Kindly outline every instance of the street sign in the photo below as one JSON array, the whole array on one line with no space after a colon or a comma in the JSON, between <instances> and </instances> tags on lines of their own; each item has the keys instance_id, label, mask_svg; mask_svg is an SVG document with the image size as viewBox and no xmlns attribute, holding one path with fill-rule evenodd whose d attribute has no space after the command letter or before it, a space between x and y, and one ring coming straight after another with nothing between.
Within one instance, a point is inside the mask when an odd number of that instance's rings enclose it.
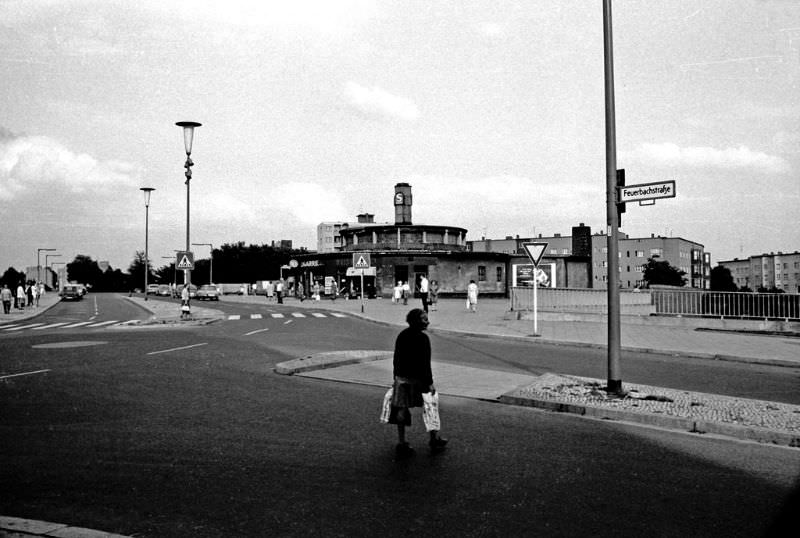
<instances>
[{"instance_id":1,"label":"street sign","mask_svg":"<svg viewBox=\"0 0 800 538\"><path fill-rule=\"evenodd\" d=\"M529 243L523 243L523 247L525 248L527 254L531 260L534 266L537 267L548 244L547 242L533 242Z\"/></svg>"},{"instance_id":2,"label":"street sign","mask_svg":"<svg viewBox=\"0 0 800 538\"><path fill-rule=\"evenodd\" d=\"M194 265L193 252L189 251L178 251L177 254L176 265L176 269L181 270L194 270Z\"/></svg>"},{"instance_id":3,"label":"street sign","mask_svg":"<svg viewBox=\"0 0 800 538\"><path fill-rule=\"evenodd\" d=\"M628 202L648 200L653 200L663 198L670 198L676 196L675 180L668 181L633 185L618 187L618 203L621 204Z\"/></svg>"},{"instance_id":4,"label":"street sign","mask_svg":"<svg viewBox=\"0 0 800 538\"><path fill-rule=\"evenodd\" d=\"M371 266L370 255L369 253L353 253L353 267L357 269L366 269Z\"/></svg>"}]
</instances>

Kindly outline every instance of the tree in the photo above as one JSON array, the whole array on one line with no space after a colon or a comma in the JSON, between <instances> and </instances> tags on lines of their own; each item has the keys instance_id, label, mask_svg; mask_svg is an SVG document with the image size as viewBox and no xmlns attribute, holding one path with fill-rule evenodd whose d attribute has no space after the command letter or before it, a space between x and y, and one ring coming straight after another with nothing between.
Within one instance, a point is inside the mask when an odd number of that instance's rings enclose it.
<instances>
[{"instance_id":1,"label":"tree","mask_svg":"<svg viewBox=\"0 0 800 538\"><path fill-rule=\"evenodd\" d=\"M738 290L729 268L719 265L711 269L710 274L710 291L717 291L734 292Z\"/></svg>"},{"instance_id":2,"label":"tree","mask_svg":"<svg viewBox=\"0 0 800 538\"><path fill-rule=\"evenodd\" d=\"M72 262L67 264L67 280L88 285L94 288L102 276L102 271L94 260L90 256L82 255L77 255Z\"/></svg>"},{"instance_id":3,"label":"tree","mask_svg":"<svg viewBox=\"0 0 800 538\"><path fill-rule=\"evenodd\" d=\"M129 266L128 271L130 278L129 285L134 288L141 286L144 287L145 265L145 252L137 250L134 255L134 258ZM148 283L156 283L155 275L152 270L152 266L149 259L147 260L148 278Z\"/></svg>"},{"instance_id":4,"label":"tree","mask_svg":"<svg viewBox=\"0 0 800 538\"><path fill-rule=\"evenodd\" d=\"M647 283L648 286L657 285L665 285L682 287L686 284L687 280L684 276L686 272L672 266L666 261L660 261L655 258L649 258L647 263L644 267L643 272L643 278Z\"/></svg>"},{"instance_id":5,"label":"tree","mask_svg":"<svg viewBox=\"0 0 800 538\"><path fill-rule=\"evenodd\" d=\"M10 289L15 290L17 285L21 282L25 280L25 274L16 270L12 267L9 267L3 274L0 278L0 287L4 284L7 285Z\"/></svg>"}]
</instances>

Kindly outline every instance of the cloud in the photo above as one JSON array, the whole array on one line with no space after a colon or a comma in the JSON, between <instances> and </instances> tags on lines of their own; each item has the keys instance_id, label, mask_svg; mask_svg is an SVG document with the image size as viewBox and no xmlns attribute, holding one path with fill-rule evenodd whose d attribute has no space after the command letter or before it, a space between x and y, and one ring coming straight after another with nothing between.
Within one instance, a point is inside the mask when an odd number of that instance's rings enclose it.
<instances>
[{"instance_id":1,"label":"cloud","mask_svg":"<svg viewBox=\"0 0 800 538\"><path fill-rule=\"evenodd\" d=\"M344 97L348 105L354 110L369 117L387 120L399 120L412 122L418 119L419 111L416 105L409 99L394 95L376 86L369 88L360 85L351 81L344 86Z\"/></svg>"},{"instance_id":2,"label":"cloud","mask_svg":"<svg viewBox=\"0 0 800 538\"><path fill-rule=\"evenodd\" d=\"M315 226L321 222L328 221L342 221L349 213L346 209L341 196L338 192L313 183L301 182L290 182L279 186L271 197L276 200L281 200L287 203L281 204L283 209L288 211L303 224Z\"/></svg>"},{"instance_id":3,"label":"cloud","mask_svg":"<svg viewBox=\"0 0 800 538\"><path fill-rule=\"evenodd\" d=\"M16 136L4 130L0 130L0 200L11 200L32 189L38 189L45 186L65 189L69 192L80 193L90 190L109 190L116 187L135 185L140 171L132 164L114 160L101 161L85 153L75 153L53 139L42 136Z\"/></svg>"},{"instance_id":4,"label":"cloud","mask_svg":"<svg viewBox=\"0 0 800 538\"><path fill-rule=\"evenodd\" d=\"M697 168L710 168L724 170L749 169L773 173L784 173L790 170L789 162L780 157L766 154L762 152L754 151L744 146L736 148L717 149L710 147L688 147L682 148L675 144L669 143L654 144L650 143L644 143L631 152L621 152L622 160L662 166L674 167L679 166Z\"/></svg>"}]
</instances>

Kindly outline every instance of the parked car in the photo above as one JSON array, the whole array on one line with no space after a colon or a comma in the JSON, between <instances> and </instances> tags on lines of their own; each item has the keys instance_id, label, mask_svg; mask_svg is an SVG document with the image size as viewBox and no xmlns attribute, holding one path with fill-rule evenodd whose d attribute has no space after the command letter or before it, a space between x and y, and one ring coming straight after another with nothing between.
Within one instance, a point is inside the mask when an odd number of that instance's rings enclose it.
<instances>
[{"instance_id":1,"label":"parked car","mask_svg":"<svg viewBox=\"0 0 800 538\"><path fill-rule=\"evenodd\" d=\"M159 285L157 284L148 284L146 294L151 295L149 294L157 295L159 290Z\"/></svg>"},{"instance_id":2,"label":"parked car","mask_svg":"<svg viewBox=\"0 0 800 538\"><path fill-rule=\"evenodd\" d=\"M216 287L212 285L203 285L197 290L196 295L197 300L210 300L219 301L219 293Z\"/></svg>"},{"instance_id":3,"label":"parked car","mask_svg":"<svg viewBox=\"0 0 800 538\"><path fill-rule=\"evenodd\" d=\"M171 286L166 284L162 284L158 286L157 293L160 296L164 296L168 297L172 294L171 287Z\"/></svg>"},{"instance_id":4,"label":"parked car","mask_svg":"<svg viewBox=\"0 0 800 538\"><path fill-rule=\"evenodd\" d=\"M61 300L81 300L83 297L79 286L75 285L65 285L63 289L60 294L61 296Z\"/></svg>"}]
</instances>

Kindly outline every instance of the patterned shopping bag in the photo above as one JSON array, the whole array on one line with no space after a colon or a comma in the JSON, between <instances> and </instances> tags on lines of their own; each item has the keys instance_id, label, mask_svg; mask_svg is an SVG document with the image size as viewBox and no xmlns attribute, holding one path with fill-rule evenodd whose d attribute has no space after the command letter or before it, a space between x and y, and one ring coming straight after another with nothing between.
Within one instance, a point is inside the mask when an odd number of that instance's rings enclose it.
<instances>
[{"instance_id":1,"label":"patterned shopping bag","mask_svg":"<svg viewBox=\"0 0 800 538\"><path fill-rule=\"evenodd\" d=\"M440 431L439 401L438 392L433 393L423 393L423 421L427 431Z\"/></svg>"},{"instance_id":2,"label":"patterned shopping bag","mask_svg":"<svg viewBox=\"0 0 800 538\"><path fill-rule=\"evenodd\" d=\"M391 409L391 403L393 395L393 387L390 387L387 391L383 399L382 408L380 416L380 423L388 423L390 415Z\"/></svg>"}]
</instances>

